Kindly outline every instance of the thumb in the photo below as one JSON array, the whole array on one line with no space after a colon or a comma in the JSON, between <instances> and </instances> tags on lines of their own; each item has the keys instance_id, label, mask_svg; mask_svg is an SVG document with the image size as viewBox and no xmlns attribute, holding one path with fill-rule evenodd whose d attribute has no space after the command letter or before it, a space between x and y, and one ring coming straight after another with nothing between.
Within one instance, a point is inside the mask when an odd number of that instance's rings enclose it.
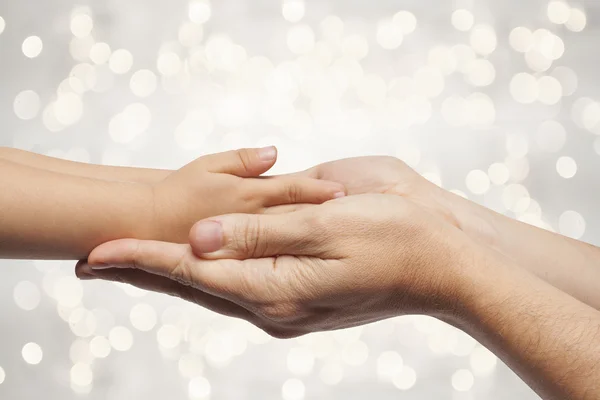
<instances>
[{"instance_id":1,"label":"thumb","mask_svg":"<svg viewBox=\"0 0 600 400\"><path fill-rule=\"evenodd\" d=\"M189 240L193 253L199 257L207 259L237 259L262 258L283 255L302 255L319 257L325 250L325 229L317 226L316 219L311 216L313 208L298 211L284 214L262 215L236 214L227 215L198 222L191 228Z\"/></svg>"},{"instance_id":2,"label":"thumb","mask_svg":"<svg viewBox=\"0 0 600 400\"><path fill-rule=\"evenodd\" d=\"M206 164L206 168L209 172L230 174L240 177L257 177L263 174L272 168L276 161L277 157L277 149L273 146L257 149L242 149L214 154L203 157L202 162Z\"/></svg>"}]
</instances>

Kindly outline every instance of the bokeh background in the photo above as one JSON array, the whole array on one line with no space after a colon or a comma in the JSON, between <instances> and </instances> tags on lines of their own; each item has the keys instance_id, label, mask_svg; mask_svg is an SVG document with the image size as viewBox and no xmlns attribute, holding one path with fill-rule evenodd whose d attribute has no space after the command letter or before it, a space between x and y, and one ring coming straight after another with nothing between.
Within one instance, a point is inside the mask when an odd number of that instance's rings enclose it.
<instances>
[{"instance_id":1,"label":"bokeh background","mask_svg":"<svg viewBox=\"0 0 600 400\"><path fill-rule=\"evenodd\" d=\"M419 0L166 0L0 0L0 144L73 160L102 164L178 168L199 155L248 146L279 145L280 161L273 173L299 170L327 160L360 155L390 155L400 157L433 182L510 216L588 242L599 243L597 172L600 166L599 31L600 1L492 0L423 1ZM410 316L353 329L283 341L274 340L244 322L224 318L181 301L111 283L81 283L73 275L73 263L2 261L0 265L0 399L285 399L537 399L536 395L491 353L465 334L430 317Z\"/></svg>"}]
</instances>

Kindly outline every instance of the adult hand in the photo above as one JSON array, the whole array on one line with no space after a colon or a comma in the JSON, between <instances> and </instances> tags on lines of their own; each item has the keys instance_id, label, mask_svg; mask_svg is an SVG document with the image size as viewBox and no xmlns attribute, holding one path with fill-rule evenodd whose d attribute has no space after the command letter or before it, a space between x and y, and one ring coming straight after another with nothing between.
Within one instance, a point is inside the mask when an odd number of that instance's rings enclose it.
<instances>
[{"instance_id":1,"label":"adult hand","mask_svg":"<svg viewBox=\"0 0 600 400\"><path fill-rule=\"evenodd\" d=\"M245 149L210 155L200 158L167 176L164 180L152 185L155 205L150 237L173 242L186 243L190 228L196 221L212 216L236 212L243 213L262 213L274 206L297 203L311 203L316 204L345 195L343 184L299 176L288 176L261 178L276 162L277 152L274 146L262 149Z\"/></svg>"},{"instance_id":2,"label":"adult hand","mask_svg":"<svg viewBox=\"0 0 600 400\"><path fill-rule=\"evenodd\" d=\"M348 195L372 193L390 194L406 198L417 204L462 230L474 240L492 246L497 249L498 236L493 213L486 209L439 187L426 179L402 161L394 157L384 156L368 156L331 161L292 175L336 182L345 185ZM298 205L273 208L270 212L283 212L299 208Z\"/></svg>"},{"instance_id":3,"label":"adult hand","mask_svg":"<svg viewBox=\"0 0 600 400\"><path fill-rule=\"evenodd\" d=\"M228 215L199 222L192 230L190 236L191 246L149 241L121 240L101 245L90 254L87 264L78 264L77 271L80 277L116 280L177 295L224 314L246 319L276 337L292 337L311 332L349 327L407 313L424 313L446 317L453 313L468 273L464 271L475 254L463 251L473 244L461 231L401 196L371 194L348 197L290 213L275 215Z\"/></svg>"}]
</instances>

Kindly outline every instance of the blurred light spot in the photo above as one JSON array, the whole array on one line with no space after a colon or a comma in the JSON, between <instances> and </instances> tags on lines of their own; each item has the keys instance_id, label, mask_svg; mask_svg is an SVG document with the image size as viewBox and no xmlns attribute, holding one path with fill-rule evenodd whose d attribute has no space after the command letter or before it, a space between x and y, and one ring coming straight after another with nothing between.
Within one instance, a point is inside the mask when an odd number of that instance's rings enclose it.
<instances>
[{"instance_id":1,"label":"blurred light spot","mask_svg":"<svg viewBox=\"0 0 600 400\"><path fill-rule=\"evenodd\" d=\"M322 21L320 26L324 36L327 41L336 43L339 42L344 31L344 22L337 16L328 16Z\"/></svg>"},{"instance_id":2,"label":"blurred light spot","mask_svg":"<svg viewBox=\"0 0 600 400\"><path fill-rule=\"evenodd\" d=\"M108 62L111 56L111 50L110 46L106 43L102 42L98 42L93 45L90 50L89 54L90 60L94 63L98 65L104 64Z\"/></svg>"},{"instance_id":3,"label":"blurred light spot","mask_svg":"<svg viewBox=\"0 0 600 400\"><path fill-rule=\"evenodd\" d=\"M532 49L534 45L534 41L533 32L527 28L521 26L513 29L509 36L509 42L512 48L517 51L522 53L526 53Z\"/></svg>"},{"instance_id":4,"label":"blurred light spot","mask_svg":"<svg viewBox=\"0 0 600 400\"><path fill-rule=\"evenodd\" d=\"M468 66L467 69L467 78L470 83L475 86L482 87L487 86L493 83L495 79L496 73L495 69L492 63L487 60L483 59L473 60Z\"/></svg>"},{"instance_id":5,"label":"blurred light spot","mask_svg":"<svg viewBox=\"0 0 600 400\"><path fill-rule=\"evenodd\" d=\"M344 38L342 45L342 51L344 56L359 60L367 56L369 51L369 45L366 39L362 36L354 34Z\"/></svg>"},{"instance_id":6,"label":"blurred light spot","mask_svg":"<svg viewBox=\"0 0 600 400\"><path fill-rule=\"evenodd\" d=\"M584 11L576 8L572 8L570 13L569 18L565 24L568 29L574 32L580 32L586 27L587 19L586 15Z\"/></svg>"},{"instance_id":7,"label":"blurred light spot","mask_svg":"<svg viewBox=\"0 0 600 400\"><path fill-rule=\"evenodd\" d=\"M43 43L41 39L37 36L30 36L25 39L22 45L22 50L24 55L29 58L34 58L40 55L42 51L43 47Z\"/></svg>"},{"instance_id":8,"label":"blurred light spot","mask_svg":"<svg viewBox=\"0 0 600 400\"><path fill-rule=\"evenodd\" d=\"M473 26L474 22L474 17L472 13L468 10L464 9L458 9L453 12L451 18L452 24L454 28L460 31L466 31L470 30Z\"/></svg>"},{"instance_id":9,"label":"blurred light spot","mask_svg":"<svg viewBox=\"0 0 600 400\"><path fill-rule=\"evenodd\" d=\"M157 77L152 71L148 70L139 70L132 75L130 82L130 88L133 94L139 97L147 97L154 93L157 87Z\"/></svg>"},{"instance_id":10,"label":"blurred light spot","mask_svg":"<svg viewBox=\"0 0 600 400\"><path fill-rule=\"evenodd\" d=\"M538 81L538 98L540 102L547 105L551 105L555 104L559 102L563 94L561 85L559 81L555 78L551 76L542 76Z\"/></svg>"},{"instance_id":11,"label":"blurred light spot","mask_svg":"<svg viewBox=\"0 0 600 400\"><path fill-rule=\"evenodd\" d=\"M0 365L0 384L1 384L5 381L6 375L4 370ZM3 26L1 25L3 22L2 18L0 16L0 34L2 31Z\"/></svg>"},{"instance_id":12,"label":"blurred light spot","mask_svg":"<svg viewBox=\"0 0 600 400\"><path fill-rule=\"evenodd\" d=\"M413 13L406 11L399 11L394 15L393 20L394 24L398 26L403 34L406 35L410 34L416 30L417 24L417 20Z\"/></svg>"},{"instance_id":13,"label":"blurred light spot","mask_svg":"<svg viewBox=\"0 0 600 400\"><path fill-rule=\"evenodd\" d=\"M153 329L157 322L157 316L156 312L153 307L147 304L140 303L135 305L131 310L129 315L130 321L133 327L140 331L144 332L149 331Z\"/></svg>"},{"instance_id":14,"label":"blurred light spot","mask_svg":"<svg viewBox=\"0 0 600 400\"><path fill-rule=\"evenodd\" d=\"M38 307L41 299L41 294L39 289L34 283L27 281L21 281L14 287L13 295L15 302L19 308L29 311L33 310Z\"/></svg>"},{"instance_id":15,"label":"blurred light spot","mask_svg":"<svg viewBox=\"0 0 600 400\"><path fill-rule=\"evenodd\" d=\"M574 239L580 239L584 235L586 228L586 224L585 220L582 215L575 211L568 210L564 212L559 219L559 232L563 235L570 237Z\"/></svg>"},{"instance_id":16,"label":"blurred light spot","mask_svg":"<svg viewBox=\"0 0 600 400\"><path fill-rule=\"evenodd\" d=\"M305 385L301 380L297 379L289 379L282 385L282 396L284 400L300 400L304 399L305 395Z\"/></svg>"},{"instance_id":17,"label":"blurred light spot","mask_svg":"<svg viewBox=\"0 0 600 400\"><path fill-rule=\"evenodd\" d=\"M4 32L6 25L4 18L1 15L0 18L0 34L2 34Z\"/></svg>"},{"instance_id":18,"label":"blurred light spot","mask_svg":"<svg viewBox=\"0 0 600 400\"><path fill-rule=\"evenodd\" d=\"M472 30L470 34L470 44L476 53L483 55L488 55L494 52L497 46L497 39L496 34L494 30L490 25L476 25Z\"/></svg>"},{"instance_id":19,"label":"blurred light spot","mask_svg":"<svg viewBox=\"0 0 600 400\"><path fill-rule=\"evenodd\" d=\"M111 350L111 345L109 341L106 337L102 336L95 336L90 342L90 351L93 356L97 358L106 358L110 354Z\"/></svg>"},{"instance_id":20,"label":"blurred light spot","mask_svg":"<svg viewBox=\"0 0 600 400\"><path fill-rule=\"evenodd\" d=\"M68 322L71 329L74 334L79 337L89 337L95 332L96 328L96 320L94 314L90 311L83 308L77 308L69 315Z\"/></svg>"},{"instance_id":21,"label":"blurred light spot","mask_svg":"<svg viewBox=\"0 0 600 400\"><path fill-rule=\"evenodd\" d=\"M503 189L503 203L507 210L515 212L519 212L522 206L525 210L528 207L530 198L528 190L522 185L518 184L512 184Z\"/></svg>"},{"instance_id":22,"label":"blurred light spot","mask_svg":"<svg viewBox=\"0 0 600 400\"><path fill-rule=\"evenodd\" d=\"M585 105L581 114L581 122L583 127L591 131L596 127L597 127L600 122L600 102L590 102Z\"/></svg>"},{"instance_id":23,"label":"blurred light spot","mask_svg":"<svg viewBox=\"0 0 600 400\"><path fill-rule=\"evenodd\" d=\"M205 377L199 376L201 377L196 377L190 380L188 387L188 394L191 399L205 399L209 398L211 391L211 386L209 381Z\"/></svg>"},{"instance_id":24,"label":"blurred light spot","mask_svg":"<svg viewBox=\"0 0 600 400\"><path fill-rule=\"evenodd\" d=\"M417 379L417 375L414 369L408 366L404 366L401 373L394 376L392 381L395 387L401 390L405 391L411 389L415 384Z\"/></svg>"},{"instance_id":25,"label":"blurred light spot","mask_svg":"<svg viewBox=\"0 0 600 400\"><path fill-rule=\"evenodd\" d=\"M116 326L110 330L109 334L108 339L111 345L115 350L120 351L127 351L132 347L133 343L133 337L131 331L125 327L121 326Z\"/></svg>"},{"instance_id":26,"label":"blurred light spot","mask_svg":"<svg viewBox=\"0 0 600 400\"><path fill-rule=\"evenodd\" d=\"M53 291L54 296L59 305L66 307L74 308L80 304L83 296L83 288L80 281L76 278L71 276L64 276L57 280L54 286Z\"/></svg>"},{"instance_id":27,"label":"blurred light spot","mask_svg":"<svg viewBox=\"0 0 600 400\"><path fill-rule=\"evenodd\" d=\"M30 342L25 345L22 349L22 356L26 363L33 365L37 365L41 362L43 357L43 353L41 348L37 343Z\"/></svg>"},{"instance_id":28,"label":"blurred light spot","mask_svg":"<svg viewBox=\"0 0 600 400\"><path fill-rule=\"evenodd\" d=\"M304 0L284 0L282 6L282 12L284 19L290 22L295 23L300 21L304 17L305 13L305 4Z\"/></svg>"},{"instance_id":29,"label":"blurred light spot","mask_svg":"<svg viewBox=\"0 0 600 400\"><path fill-rule=\"evenodd\" d=\"M197 0L189 2L188 15L191 21L198 24L202 24L206 22L210 19L211 15L211 6L209 0Z\"/></svg>"},{"instance_id":30,"label":"blurred light spot","mask_svg":"<svg viewBox=\"0 0 600 400\"><path fill-rule=\"evenodd\" d=\"M504 185L509 180L510 174L508 169L505 164L499 163L494 163L489 167L488 172L489 177L491 182L496 185Z\"/></svg>"},{"instance_id":31,"label":"blurred light spot","mask_svg":"<svg viewBox=\"0 0 600 400\"><path fill-rule=\"evenodd\" d=\"M387 351L382 353L381 353L377 360L377 374L380 380L385 381L392 382L394 377L401 374L403 370L404 366L403 360L401 356L397 352L393 351Z\"/></svg>"},{"instance_id":32,"label":"blurred light spot","mask_svg":"<svg viewBox=\"0 0 600 400\"><path fill-rule=\"evenodd\" d=\"M14 111L18 118L25 120L32 119L36 117L40 109L41 103L39 95L34 91L30 90L26 90L19 93L15 98L13 106Z\"/></svg>"},{"instance_id":33,"label":"blurred light spot","mask_svg":"<svg viewBox=\"0 0 600 400\"><path fill-rule=\"evenodd\" d=\"M84 363L77 363L73 365L70 371L70 375L71 383L77 386L86 386L91 384L93 380L93 374L91 369L89 365Z\"/></svg>"},{"instance_id":34,"label":"blurred light spot","mask_svg":"<svg viewBox=\"0 0 600 400\"><path fill-rule=\"evenodd\" d=\"M539 88L537 79L533 75L526 73L519 73L514 75L510 83L510 92L513 98L518 102L524 104L529 104L534 102L538 98L539 92Z\"/></svg>"},{"instance_id":35,"label":"blurred light spot","mask_svg":"<svg viewBox=\"0 0 600 400\"><path fill-rule=\"evenodd\" d=\"M456 71L458 65L458 61L452 49L444 46L435 46L429 51L428 56L428 62L429 66L439 69L443 75L449 75Z\"/></svg>"},{"instance_id":36,"label":"blurred light spot","mask_svg":"<svg viewBox=\"0 0 600 400\"><path fill-rule=\"evenodd\" d=\"M566 179L569 179L575 176L577 172L577 164L573 158L565 156L559 158L556 164L556 169L560 176Z\"/></svg>"},{"instance_id":37,"label":"blurred light spot","mask_svg":"<svg viewBox=\"0 0 600 400\"><path fill-rule=\"evenodd\" d=\"M403 40L403 35L402 31L401 26L395 23L392 19L387 19L379 22L377 30L377 41L382 48L390 50L398 48L402 44Z\"/></svg>"},{"instance_id":38,"label":"blurred light spot","mask_svg":"<svg viewBox=\"0 0 600 400\"><path fill-rule=\"evenodd\" d=\"M310 52L314 49L315 43L315 35L312 29L309 25L297 25L299 26L294 26L289 29L287 37L287 44L289 49L295 54L306 54Z\"/></svg>"},{"instance_id":39,"label":"blurred light spot","mask_svg":"<svg viewBox=\"0 0 600 400\"><path fill-rule=\"evenodd\" d=\"M92 18L86 14L77 14L72 17L70 24L70 29L73 35L78 38L82 38L90 35L94 25Z\"/></svg>"},{"instance_id":40,"label":"blurred light spot","mask_svg":"<svg viewBox=\"0 0 600 400\"><path fill-rule=\"evenodd\" d=\"M124 74L128 72L131 68L133 64L133 57L131 53L127 50L123 49L118 49L112 53L109 59L109 66L110 70L116 74Z\"/></svg>"},{"instance_id":41,"label":"blurred light spot","mask_svg":"<svg viewBox=\"0 0 600 400\"><path fill-rule=\"evenodd\" d=\"M452 385L455 390L462 392L468 391L472 389L474 383L474 379L473 375L470 371L465 369L461 369L456 371L452 376Z\"/></svg>"},{"instance_id":42,"label":"blurred light spot","mask_svg":"<svg viewBox=\"0 0 600 400\"><path fill-rule=\"evenodd\" d=\"M475 376L488 376L493 373L495 369L498 362L498 358L490 351L486 348L482 346L477 346L470 355L470 365L473 372Z\"/></svg>"},{"instance_id":43,"label":"blurred light spot","mask_svg":"<svg viewBox=\"0 0 600 400\"><path fill-rule=\"evenodd\" d=\"M566 23L569 19L571 11L570 7L566 2L558 0L553 0L548 3L547 10L547 15L550 21L555 24L562 24Z\"/></svg>"},{"instance_id":44,"label":"blurred light spot","mask_svg":"<svg viewBox=\"0 0 600 400\"><path fill-rule=\"evenodd\" d=\"M467 187L472 193L480 195L488 191L490 187L490 180L488 176L484 171L478 170L473 170L467 175L466 179L466 183Z\"/></svg>"},{"instance_id":45,"label":"blurred light spot","mask_svg":"<svg viewBox=\"0 0 600 400\"><path fill-rule=\"evenodd\" d=\"M167 52L162 54L158 57L157 64L157 68L160 73L165 76L171 76L175 75L181 71L182 65L181 60L177 54L172 52Z\"/></svg>"},{"instance_id":46,"label":"blurred light spot","mask_svg":"<svg viewBox=\"0 0 600 400\"><path fill-rule=\"evenodd\" d=\"M202 25L199 25L192 22L184 22L180 27L178 34L178 39L182 46L189 47L197 46L202 40L204 32Z\"/></svg>"},{"instance_id":47,"label":"blurred light spot","mask_svg":"<svg viewBox=\"0 0 600 400\"><path fill-rule=\"evenodd\" d=\"M157 340L161 347L168 349L172 349L176 347L180 344L182 339L181 335L181 331L175 326L171 325L163 325L157 332Z\"/></svg>"}]
</instances>

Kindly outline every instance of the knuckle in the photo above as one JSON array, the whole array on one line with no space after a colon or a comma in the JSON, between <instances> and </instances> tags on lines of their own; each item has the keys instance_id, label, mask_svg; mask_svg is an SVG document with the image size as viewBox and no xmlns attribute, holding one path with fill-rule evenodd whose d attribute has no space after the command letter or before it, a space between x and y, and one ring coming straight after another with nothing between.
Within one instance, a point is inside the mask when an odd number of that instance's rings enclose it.
<instances>
[{"instance_id":1,"label":"knuckle","mask_svg":"<svg viewBox=\"0 0 600 400\"><path fill-rule=\"evenodd\" d=\"M184 254L176 264L169 270L167 275L168 279L172 280L179 283L187 286L191 285L191 269Z\"/></svg>"},{"instance_id":2,"label":"knuckle","mask_svg":"<svg viewBox=\"0 0 600 400\"><path fill-rule=\"evenodd\" d=\"M252 164L252 155L250 150L248 149L241 149L236 151L236 153L240 163L244 169L244 170L249 171Z\"/></svg>"},{"instance_id":3,"label":"knuckle","mask_svg":"<svg viewBox=\"0 0 600 400\"><path fill-rule=\"evenodd\" d=\"M325 232L330 225L332 217L329 213L312 213L307 216L305 221L310 232Z\"/></svg>"},{"instance_id":4,"label":"knuckle","mask_svg":"<svg viewBox=\"0 0 600 400\"><path fill-rule=\"evenodd\" d=\"M263 305L259 307L258 314L264 319L277 324L293 322L299 315L299 309L297 305L290 303L277 303L275 304L269 304Z\"/></svg>"},{"instance_id":5,"label":"knuckle","mask_svg":"<svg viewBox=\"0 0 600 400\"><path fill-rule=\"evenodd\" d=\"M234 248L239 249L245 255L256 257L260 257L262 250L260 244L261 242L259 238L261 229L260 226L260 219L255 214L245 219L243 223L238 223L234 229L234 239L235 243L233 243Z\"/></svg>"},{"instance_id":6,"label":"knuckle","mask_svg":"<svg viewBox=\"0 0 600 400\"><path fill-rule=\"evenodd\" d=\"M285 192L290 203L295 203L299 202L302 196L302 190L298 184L293 182L290 182L285 185Z\"/></svg>"}]
</instances>

